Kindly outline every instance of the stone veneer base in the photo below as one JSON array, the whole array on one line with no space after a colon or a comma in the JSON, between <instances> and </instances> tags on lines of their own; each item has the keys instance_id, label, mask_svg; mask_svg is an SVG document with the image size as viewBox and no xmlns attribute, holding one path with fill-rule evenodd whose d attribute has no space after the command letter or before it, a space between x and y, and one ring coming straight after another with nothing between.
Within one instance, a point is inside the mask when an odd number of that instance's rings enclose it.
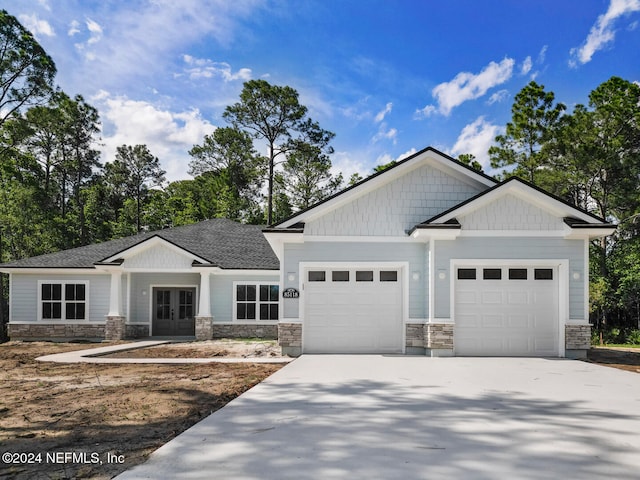
<instances>
[{"instance_id":1,"label":"stone veneer base","mask_svg":"<svg viewBox=\"0 0 640 480\"><path fill-rule=\"evenodd\" d=\"M278 339L278 325L266 325L254 324L238 325L222 324L222 325L213 323L213 338L260 338L272 340Z\"/></svg>"},{"instance_id":2,"label":"stone veneer base","mask_svg":"<svg viewBox=\"0 0 640 480\"><path fill-rule=\"evenodd\" d=\"M14 324L9 323L7 327L10 340L46 340L61 341L76 340L99 341L104 340L105 325L103 324Z\"/></svg>"}]
</instances>

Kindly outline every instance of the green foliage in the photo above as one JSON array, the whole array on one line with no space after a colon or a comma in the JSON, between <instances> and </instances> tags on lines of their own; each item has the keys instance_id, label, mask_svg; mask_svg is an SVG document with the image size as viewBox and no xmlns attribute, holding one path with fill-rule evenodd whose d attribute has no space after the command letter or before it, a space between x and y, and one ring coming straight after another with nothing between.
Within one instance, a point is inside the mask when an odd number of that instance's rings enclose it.
<instances>
[{"instance_id":1,"label":"green foliage","mask_svg":"<svg viewBox=\"0 0 640 480\"><path fill-rule=\"evenodd\" d=\"M497 146L491 147L489 151L492 168L504 168L502 175L506 177L519 176L533 183L538 183L540 177L544 172L547 162L542 148L552 135L560 117L566 107L562 104L553 105L555 97L553 93L544 91L544 86L532 81L515 96L515 101L512 107L512 121L506 124L506 133L496 137Z\"/></svg>"},{"instance_id":2,"label":"green foliage","mask_svg":"<svg viewBox=\"0 0 640 480\"><path fill-rule=\"evenodd\" d=\"M318 123L307 117L307 108L299 103L298 92L291 87L271 85L266 80L250 80L244 84L240 97L240 101L227 107L223 116L236 130L241 130L249 134L253 138L266 142L268 154L263 163L267 172L267 224L273 224L275 176L276 159L280 156L287 158L289 154L311 146L329 155L334 151L329 145L335 134L321 128Z\"/></svg>"},{"instance_id":3,"label":"green foliage","mask_svg":"<svg viewBox=\"0 0 640 480\"><path fill-rule=\"evenodd\" d=\"M47 99L53 90L53 81L56 74L56 68L53 60L49 57L30 32L24 28L14 16L10 15L4 10L0 10L0 127L10 118L17 114L25 107L29 107Z\"/></svg>"},{"instance_id":4,"label":"green foliage","mask_svg":"<svg viewBox=\"0 0 640 480\"><path fill-rule=\"evenodd\" d=\"M458 160L462 163L469 166L475 170L479 172L483 172L483 168L481 164L477 161L475 159L475 155L471 154L461 154L458 156Z\"/></svg>"}]
</instances>

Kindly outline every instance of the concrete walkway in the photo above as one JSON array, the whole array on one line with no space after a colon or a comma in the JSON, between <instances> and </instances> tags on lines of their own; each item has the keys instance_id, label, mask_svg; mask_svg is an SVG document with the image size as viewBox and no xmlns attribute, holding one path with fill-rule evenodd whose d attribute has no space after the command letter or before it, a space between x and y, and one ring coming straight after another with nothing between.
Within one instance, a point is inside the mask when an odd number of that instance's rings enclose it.
<instances>
[{"instance_id":1,"label":"concrete walkway","mask_svg":"<svg viewBox=\"0 0 640 480\"><path fill-rule=\"evenodd\" d=\"M301 357L153 453L148 462L117 476L119 480L170 478L199 479L439 479L505 479L594 478L637 479L640 468L640 375L572 360L557 359L477 358L442 358L333 355Z\"/></svg>"},{"instance_id":2,"label":"concrete walkway","mask_svg":"<svg viewBox=\"0 0 640 480\"><path fill-rule=\"evenodd\" d=\"M128 350L132 350L170 343L173 343L168 340L147 340L129 343L68 352L56 354L47 355L36 358L36 360L41 361L64 363L89 363L112 364L132 363L143 364L182 364L205 363L287 363L292 362L293 358L283 357L221 357L199 358L105 358L104 355Z\"/></svg>"}]
</instances>

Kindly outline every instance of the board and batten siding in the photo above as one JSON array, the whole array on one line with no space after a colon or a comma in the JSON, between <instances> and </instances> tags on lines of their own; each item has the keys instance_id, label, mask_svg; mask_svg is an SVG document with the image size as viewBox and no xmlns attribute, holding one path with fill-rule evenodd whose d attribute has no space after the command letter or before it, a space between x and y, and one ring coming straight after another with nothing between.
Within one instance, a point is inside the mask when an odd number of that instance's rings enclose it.
<instances>
[{"instance_id":1,"label":"board and batten siding","mask_svg":"<svg viewBox=\"0 0 640 480\"><path fill-rule=\"evenodd\" d=\"M308 221L305 225L305 236L325 235L340 236L406 236L406 232L418 224L466 200L482 191L481 187L473 186L432 166L422 166L409 172L401 177L334 210L317 219Z\"/></svg>"},{"instance_id":2,"label":"board and batten siding","mask_svg":"<svg viewBox=\"0 0 640 480\"><path fill-rule=\"evenodd\" d=\"M229 322L233 321L233 300L234 296L233 287L233 282L252 282L279 283L280 276L278 271L256 275L228 275L224 274L220 275L212 275L210 280L211 298L211 310L214 322Z\"/></svg>"},{"instance_id":3,"label":"board and batten siding","mask_svg":"<svg viewBox=\"0 0 640 480\"><path fill-rule=\"evenodd\" d=\"M303 272L298 271L300 262L344 262L348 263L361 262L409 262L409 307L408 318L425 319L428 311L428 246L423 243L409 243L399 242L387 243L367 242L363 243L355 242L308 242L301 244L284 244L284 262L282 267L284 278L284 288L291 288L300 289ZM299 299L284 299L284 318L298 319L299 315ZM295 278L292 282L288 278L289 274L293 274ZM419 276L417 280L412 277L415 272Z\"/></svg>"},{"instance_id":4,"label":"board and batten siding","mask_svg":"<svg viewBox=\"0 0 640 480\"><path fill-rule=\"evenodd\" d=\"M65 323L104 323L109 309L110 275L91 274L93 275L71 274L66 275L60 274L32 274L12 273L11 278L11 309L10 318L11 322L34 322L41 321L38 317L38 281L65 282L89 282L89 310L87 320L66 321ZM55 323L57 320L46 320L47 323Z\"/></svg>"},{"instance_id":5,"label":"board and batten siding","mask_svg":"<svg viewBox=\"0 0 640 480\"><path fill-rule=\"evenodd\" d=\"M453 241L436 241L434 249L435 253L435 259L434 264L437 278L437 272L446 272L446 279L435 279L435 318L450 318L450 279L456 272L449 272L451 259L469 259L478 260L482 259L555 260L569 259L569 319L584 320L585 312L584 283L585 277L584 240L566 240L561 238L541 237L461 237ZM579 280L572 277L573 273L579 274Z\"/></svg>"}]
</instances>

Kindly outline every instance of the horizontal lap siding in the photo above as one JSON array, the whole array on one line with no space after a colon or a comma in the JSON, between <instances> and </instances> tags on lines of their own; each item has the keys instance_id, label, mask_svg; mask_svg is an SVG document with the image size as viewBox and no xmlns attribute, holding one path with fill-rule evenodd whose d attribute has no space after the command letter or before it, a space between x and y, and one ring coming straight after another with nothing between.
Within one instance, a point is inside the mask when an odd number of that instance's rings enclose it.
<instances>
[{"instance_id":1,"label":"horizontal lap siding","mask_svg":"<svg viewBox=\"0 0 640 480\"><path fill-rule=\"evenodd\" d=\"M63 281L67 282L80 281L89 281L89 313L87 322L104 322L109 309L110 275L83 275L79 274L69 275L23 274L13 273L11 277L11 322L38 321L38 281Z\"/></svg>"},{"instance_id":2,"label":"horizontal lap siding","mask_svg":"<svg viewBox=\"0 0 640 480\"><path fill-rule=\"evenodd\" d=\"M448 272L446 280L435 280L435 317L440 318L448 318L450 314L450 275L455 275L455 272L449 272L451 259L538 259L542 260L551 259L569 259L569 319L584 319L584 281L585 277L584 266L584 240L568 240L556 238L478 237L462 237L452 241L435 241L435 267L437 272L442 270ZM574 272L579 273L580 277L577 281L571 277Z\"/></svg>"},{"instance_id":3,"label":"horizontal lap siding","mask_svg":"<svg viewBox=\"0 0 640 480\"><path fill-rule=\"evenodd\" d=\"M368 243L334 242L309 242L302 244L286 244L283 267L284 279L284 288L292 288L299 289L302 272L299 271L299 262L409 262L409 318L425 319L428 310L427 275L427 248L426 244L408 243ZM299 299L284 299L284 318L299 318ZM412 272L418 272L419 280L413 280ZM289 281L288 276L289 272L295 275L294 281Z\"/></svg>"}]
</instances>

